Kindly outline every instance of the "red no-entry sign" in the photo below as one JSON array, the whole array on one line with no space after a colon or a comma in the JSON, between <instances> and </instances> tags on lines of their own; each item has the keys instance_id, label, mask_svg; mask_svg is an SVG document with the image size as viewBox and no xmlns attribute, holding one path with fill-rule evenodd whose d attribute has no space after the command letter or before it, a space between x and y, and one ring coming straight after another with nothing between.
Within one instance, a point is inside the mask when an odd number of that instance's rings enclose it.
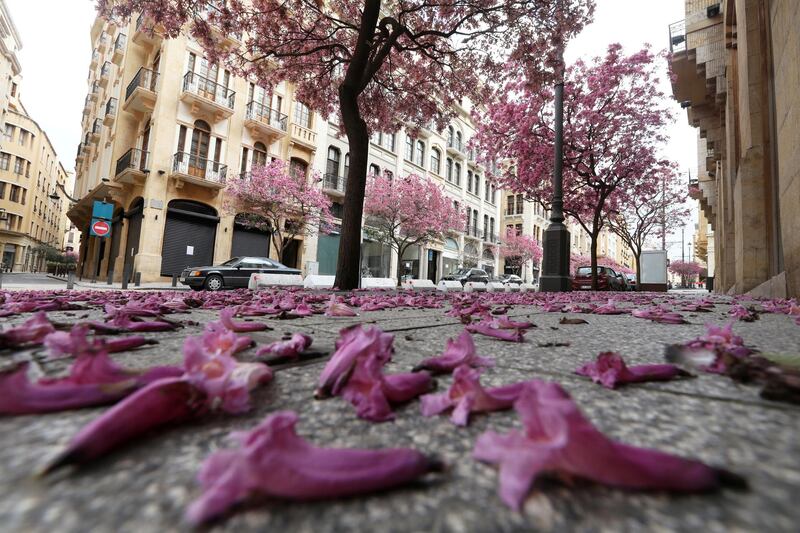
<instances>
[{"instance_id":1,"label":"red no-entry sign","mask_svg":"<svg viewBox=\"0 0 800 533\"><path fill-rule=\"evenodd\" d=\"M98 237L107 237L110 232L110 225L106 222L102 220L94 220L91 225L91 234Z\"/></svg>"}]
</instances>

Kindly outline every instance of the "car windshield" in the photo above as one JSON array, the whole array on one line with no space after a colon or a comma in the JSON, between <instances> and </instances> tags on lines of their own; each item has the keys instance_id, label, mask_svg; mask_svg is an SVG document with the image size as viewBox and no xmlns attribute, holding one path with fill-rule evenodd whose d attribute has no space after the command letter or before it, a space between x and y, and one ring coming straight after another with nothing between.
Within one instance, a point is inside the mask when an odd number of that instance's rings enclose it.
<instances>
[{"instance_id":1,"label":"car windshield","mask_svg":"<svg viewBox=\"0 0 800 533\"><path fill-rule=\"evenodd\" d=\"M239 262L241 258L239 257L234 257L225 262L220 266L232 266Z\"/></svg>"},{"instance_id":2,"label":"car windshield","mask_svg":"<svg viewBox=\"0 0 800 533\"><path fill-rule=\"evenodd\" d=\"M454 272L453 273L454 276L468 275L470 273L470 269L466 268L461 268L463 269L459 269Z\"/></svg>"},{"instance_id":3,"label":"car windshield","mask_svg":"<svg viewBox=\"0 0 800 533\"><path fill-rule=\"evenodd\" d=\"M582 277L583 276L590 276L591 274L591 268L590 266L587 266L583 267L579 267L576 271L576 276ZM597 270L598 274L602 273L603 269L603 267L597 267Z\"/></svg>"}]
</instances>

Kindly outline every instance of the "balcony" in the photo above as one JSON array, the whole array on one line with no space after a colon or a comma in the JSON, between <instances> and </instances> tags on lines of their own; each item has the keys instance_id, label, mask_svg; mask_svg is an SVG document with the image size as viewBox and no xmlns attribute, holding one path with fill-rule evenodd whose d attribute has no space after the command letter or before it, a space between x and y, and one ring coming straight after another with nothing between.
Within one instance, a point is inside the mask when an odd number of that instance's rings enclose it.
<instances>
[{"instance_id":1,"label":"balcony","mask_svg":"<svg viewBox=\"0 0 800 533\"><path fill-rule=\"evenodd\" d=\"M121 33L117 35L117 36L114 42L112 61L114 64L121 65L124 56L126 43L127 43L127 38L126 34Z\"/></svg>"},{"instance_id":2,"label":"balcony","mask_svg":"<svg viewBox=\"0 0 800 533\"><path fill-rule=\"evenodd\" d=\"M216 189L224 188L227 171L227 166L218 162L187 153L183 152L179 152L174 155L171 176L181 181Z\"/></svg>"},{"instance_id":3,"label":"balcony","mask_svg":"<svg viewBox=\"0 0 800 533\"><path fill-rule=\"evenodd\" d=\"M107 52L110 41L110 36L106 33L102 33L98 40L97 49L101 54Z\"/></svg>"},{"instance_id":4,"label":"balcony","mask_svg":"<svg viewBox=\"0 0 800 533\"><path fill-rule=\"evenodd\" d=\"M76 163L80 163L84 161L85 159L85 155L83 149L83 144L81 141L78 146L76 158Z\"/></svg>"},{"instance_id":5,"label":"balcony","mask_svg":"<svg viewBox=\"0 0 800 533\"><path fill-rule=\"evenodd\" d=\"M467 224L464 231L464 236L479 239L482 237L482 233L478 227L474 225Z\"/></svg>"},{"instance_id":6,"label":"balcony","mask_svg":"<svg viewBox=\"0 0 800 533\"><path fill-rule=\"evenodd\" d=\"M684 20L673 23L669 27L670 47L670 52L672 53L681 52L686 50L686 24Z\"/></svg>"},{"instance_id":7,"label":"balcony","mask_svg":"<svg viewBox=\"0 0 800 533\"><path fill-rule=\"evenodd\" d=\"M157 84L159 73L143 67L137 73L128 85L125 94L125 100L123 106L123 110L133 113L149 113L153 111L156 102L157 94Z\"/></svg>"},{"instance_id":8,"label":"balcony","mask_svg":"<svg viewBox=\"0 0 800 533\"><path fill-rule=\"evenodd\" d=\"M91 94L87 94L85 101L83 112L83 115L89 115L93 108L93 103L94 99Z\"/></svg>"},{"instance_id":9,"label":"balcony","mask_svg":"<svg viewBox=\"0 0 800 533\"><path fill-rule=\"evenodd\" d=\"M99 96L100 88L98 81L93 81L88 96L87 101L96 102Z\"/></svg>"},{"instance_id":10,"label":"balcony","mask_svg":"<svg viewBox=\"0 0 800 533\"><path fill-rule=\"evenodd\" d=\"M487 231L484 227L484 230L482 234L482 238L484 242L489 243L497 244L499 241L498 235L489 231Z\"/></svg>"},{"instance_id":11,"label":"balcony","mask_svg":"<svg viewBox=\"0 0 800 533\"><path fill-rule=\"evenodd\" d=\"M115 181L132 184L136 183L137 179L145 179L149 153L140 149L132 148L117 160L115 171Z\"/></svg>"},{"instance_id":12,"label":"balcony","mask_svg":"<svg viewBox=\"0 0 800 533\"><path fill-rule=\"evenodd\" d=\"M94 49L96 50L93 50L91 59L90 64L90 70L93 70L98 66L101 54L100 54L98 50Z\"/></svg>"},{"instance_id":13,"label":"balcony","mask_svg":"<svg viewBox=\"0 0 800 533\"><path fill-rule=\"evenodd\" d=\"M256 138L265 137L269 144L285 136L287 132L288 117L256 101L250 101L246 106L245 125L250 131L252 136Z\"/></svg>"},{"instance_id":14,"label":"balcony","mask_svg":"<svg viewBox=\"0 0 800 533\"><path fill-rule=\"evenodd\" d=\"M99 142L102 131L103 123L101 119L97 118L93 123L91 131L89 133L89 140L94 143Z\"/></svg>"},{"instance_id":15,"label":"balcony","mask_svg":"<svg viewBox=\"0 0 800 533\"><path fill-rule=\"evenodd\" d=\"M110 81L112 66L112 62L106 61L101 68L99 83L101 87L106 88Z\"/></svg>"},{"instance_id":16,"label":"balcony","mask_svg":"<svg viewBox=\"0 0 800 533\"><path fill-rule=\"evenodd\" d=\"M111 127L114 123L117 111L117 106L118 100L112 97L106 102L104 114L103 123L106 126Z\"/></svg>"},{"instance_id":17,"label":"balcony","mask_svg":"<svg viewBox=\"0 0 800 533\"><path fill-rule=\"evenodd\" d=\"M309 129L301 126L295 123L291 123L291 134L292 142L299 144L313 151L316 150L316 133Z\"/></svg>"},{"instance_id":18,"label":"balcony","mask_svg":"<svg viewBox=\"0 0 800 533\"><path fill-rule=\"evenodd\" d=\"M233 113L235 98L235 92L207 78L190 71L184 77L181 100L190 105L192 114L207 117L212 117L214 122L229 118Z\"/></svg>"},{"instance_id":19,"label":"balcony","mask_svg":"<svg viewBox=\"0 0 800 533\"><path fill-rule=\"evenodd\" d=\"M326 173L323 178L323 187L322 185L323 192L333 195L340 196L344 196L346 191L346 178L333 173Z\"/></svg>"},{"instance_id":20,"label":"balcony","mask_svg":"<svg viewBox=\"0 0 800 533\"><path fill-rule=\"evenodd\" d=\"M456 138L449 138L447 144L446 148L447 152L453 155L462 155L464 146L461 140Z\"/></svg>"},{"instance_id":21,"label":"balcony","mask_svg":"<svg viewBox=\"0 0 800 533\"><path fill-rule=\"evenodd\" d=\"M155 24L152 18L141 13L137 19L134 33L132 39L134 43L144 46L155 46L160 45L162 38L160 34L161 27Z\"/></svg>"}]
</instances>

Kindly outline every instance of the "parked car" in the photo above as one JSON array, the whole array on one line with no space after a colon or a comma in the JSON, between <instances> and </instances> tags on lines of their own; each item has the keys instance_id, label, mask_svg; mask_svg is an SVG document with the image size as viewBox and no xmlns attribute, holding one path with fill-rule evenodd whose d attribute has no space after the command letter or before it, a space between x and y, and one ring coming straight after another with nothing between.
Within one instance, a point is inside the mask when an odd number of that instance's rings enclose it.
<instances>
[{"instance_id":1,"label":"parked car","mask_svg":"<svg viewBox=\"0 0 800 533\"><path fill-rule=\"evenodd\" d=\"M622 273L617 273L617 277L621 283L622 287L620 290L627 292L631 291L632 289L628 281L626 274Z\"/></svg>"},{"instance_id":2,"label":"parked car","mask_svg":"<svg viewBox=\"0 0 800 533\"><path fill-rule=\"evenodd\" d=\"M213 266L190 267L183 270L179 281L195 290L205 289L214 291L226 288L236 288L247 287L252 273L301 274L300 270L288 267L272 259L261 257L234 257L219 265Z\"/></svg>"},{"instance_id":3,"label":"parked car","mask_svg":"<svg viewBox=\"0 0 800 533\"><path fill-rule=\"evenodd\" d=\"M505 285L510 284L522 285L523 281L521 277L517 275L513 274L504 274L500 276L499 275L498 280Z\"/></svg>"},{"instance_id":4,"label":"parked car","mask_svg":"<svg viewBox=\"0 0 800 533\"><path fill-rule=\"evenodd\" d=\"M476 282L481 282L488 283L489 277L485 270L476 268L461 268L448 275L441 278L449 281L453 280L461 282L462 285L469 281Z\"/></svg>"},{"instance_id":5,"label":"parked car","mask_svg":"<svg viewBox=\"0 0 800 533\"><path fill-rule=\"evenodd\" d=\"M627 279L630 289L628 290L634 291L638 290L638 288L636 280L636 274L632 274L628 273L630 274L625 274L625 278Z\"/></svg>"},{"instance_id":6,"label":"parked car","mask_svg":"<svg viewBox=\"0 0 800 533\"><path fill-rule=\"evenodd\" d=\"M598 290L609 290L622 291L627 290L621 274L617 274L611 267L598 266ZM572 290L592 290L592 283L591 266L581 266L576 269L575 275L572 279Z\"/></svg>"}]
</instances>

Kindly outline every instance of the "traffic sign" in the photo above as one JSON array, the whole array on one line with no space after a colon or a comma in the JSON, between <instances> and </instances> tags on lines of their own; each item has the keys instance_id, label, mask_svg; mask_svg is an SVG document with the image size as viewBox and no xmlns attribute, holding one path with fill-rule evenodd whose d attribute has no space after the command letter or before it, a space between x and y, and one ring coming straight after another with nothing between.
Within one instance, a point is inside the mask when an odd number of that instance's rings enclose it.
<instances>
[{"instance_id":1,"label":"traffic sign","mask_svg":"<svg viewBox=\"0 0 800 533\"><path fill-rule=\"evenodd\" d=\"M95 219L111 220L113 216L114 204L95 200L93 203L92 218Z\"/></svg>"},{"instance_id":2,"label":"traffic sign","mask_svg":"<svg viewBox=\"0 0 800 533\"><path fill-rule=\"evenodd\" d=\"M111 230L110 225L106 221L98 219L93 219L90 228L90 235L98 237L106 237L110 234Z\"/></svg>"}]
</instances>

